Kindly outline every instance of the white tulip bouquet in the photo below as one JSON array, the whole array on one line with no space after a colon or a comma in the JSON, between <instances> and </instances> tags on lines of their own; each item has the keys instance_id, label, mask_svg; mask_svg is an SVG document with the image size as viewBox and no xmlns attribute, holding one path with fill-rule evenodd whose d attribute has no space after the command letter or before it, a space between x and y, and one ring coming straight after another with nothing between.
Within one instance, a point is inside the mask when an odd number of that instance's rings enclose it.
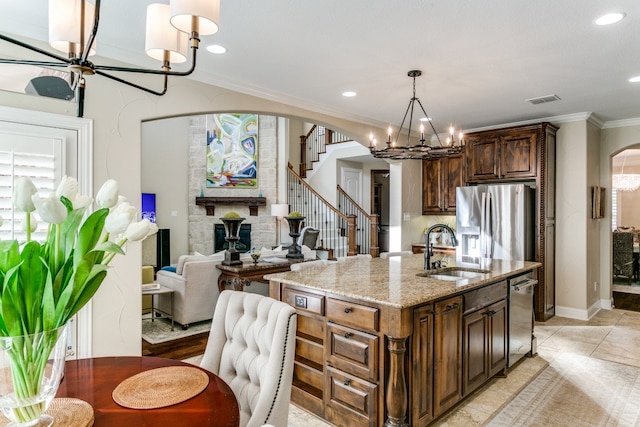
<instances>
[{"instance_id":1,"label":"white tulip bouquet","mask_svg":"<svg viewBox=\"0 0 640 427\"><path fill-rule=\"evenodd\" d=\"M136 209L119 196L117 183L113 180L106 181L96 196L97 209L87 215L87 211L92 202L89 197L78 195L78 185L76 179L65 177L56 190L43 199L38 197L34 184L27 178L20 178L15 182L14 207L25 214L23 225L27 237L25 243L14 240L0 240L0 337L28 336L59 328L67 323L94 295L106 277L108 265L117 254L124 254L122 247L128 241L139 241L156 232L158 227L145 219L135 223ZM23 398L38 394L47 360L55 342L54 338L38 343L25 338L16 349L16 341L6 350L9 355L16 398ZM45 242L32 241L31 235L35 229L34 211L49 225ZM43 409L35 405L15 409L15 418L21 422L36 418Z\"/></svg>"}]
</instances>

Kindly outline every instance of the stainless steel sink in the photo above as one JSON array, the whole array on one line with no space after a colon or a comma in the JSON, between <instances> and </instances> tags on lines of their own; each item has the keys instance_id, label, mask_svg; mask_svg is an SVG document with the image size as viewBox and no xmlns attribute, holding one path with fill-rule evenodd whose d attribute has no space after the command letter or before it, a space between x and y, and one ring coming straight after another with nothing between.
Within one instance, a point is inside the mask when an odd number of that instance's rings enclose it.
<instances>
[{"instance_id":1,"label":"stainless steel sink","mask_svg":"<svg viewBox=\"0 0 640 427\"><path fill-rule=\"evenodd\" d=\"M441 269L429 270L416 274L421 277L425 277L437 280L450 281L456 282L456 285L463 285L469 283L469 279L473 279L478 278L489 272L489 270L474 269L459 267L452 267L448 268L446 267Z\"/></svg>"}]
</instances>

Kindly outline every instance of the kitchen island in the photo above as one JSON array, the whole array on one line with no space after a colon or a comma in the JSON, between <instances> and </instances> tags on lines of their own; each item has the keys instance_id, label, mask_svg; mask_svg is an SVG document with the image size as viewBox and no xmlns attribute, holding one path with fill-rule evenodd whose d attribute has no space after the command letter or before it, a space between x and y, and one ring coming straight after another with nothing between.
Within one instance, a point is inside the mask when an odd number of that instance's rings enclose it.
<instances>
[{"instance_id":1,"label":"kitchen island","mask_svg":"<svg viewBox=\"0 0 640 427\"><path fill-rule=\"evenodd\" d=\"M357 259L291 272L266 275L270 282L270 296L296 307L298 315L292 401L336 425L377 426L427 426L496 374L505 372L508 349L507 338L508 324L507 279L537 270L541 263L518 261L480 260L476 264L460 265L481 273L475 277L457 281L421 277L425 258L420 254L408 257ZM443 262L449 268L456 267L453 257L443 256Z\"/></svg>"}]
</instances>

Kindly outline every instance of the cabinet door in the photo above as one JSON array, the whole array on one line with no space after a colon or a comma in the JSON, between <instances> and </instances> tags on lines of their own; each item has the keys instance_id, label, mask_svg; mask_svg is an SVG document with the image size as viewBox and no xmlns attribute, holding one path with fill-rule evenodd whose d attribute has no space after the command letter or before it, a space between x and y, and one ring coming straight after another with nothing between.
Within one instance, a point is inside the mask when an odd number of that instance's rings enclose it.
<instances>
[{"instance_id":1,"label":"cabinet door","mask_svg":"<svg viewBox=\"0 0 640 427\"><path fill-rule=\"evenodd\" d=\"M442 159L431 159L427 160L423 160L422 166L423 200L423 214L437 214L441 213L442 201L442 187L441 183L442 169Z\"/></svg>"},{"instance_id":2,"label":"cabinet door","mask_svg":"<svg viewBox=\"0 0 640 427\"><path fill-rule=\"evenodd\" d=\"M489 319L484 309L465 315L463 320L464 330L463 338L464 356L463 378L464 384L464 395L467 395L485 382L489 377L488 365L489 351L489 342L488 329Z\"/></svg>"},{"instance_id":3,"label":"cabinet door","mask_svg":"<svg viewBox=\"0 0 640 427\"><path fill-rule=\"evenodd\" d=\"M467 167L468 171L467 177L468 181L473 182L491 180L495 180L499 178L499 156L500 140L497 135L483 135L469 138L466 148L468 157L468 163Z\"/></svg>"},{"instance_id":4,"label":"cabinet door","mask_svg":"<svg viewBox=\"0 0 640 427\"><path fill-rule=\"evenodd\" d=\"M534 178L537 174L537 131L526 131L509 133L501 138L501 158L500 173L503 179L511 179Z\"/></svg>"},{"instance_id":5,"label":"cabinet door","mask_svg":"<svg viewBox=\"0 0 640 427\"><path fill-rule=\"evenodd\" d=\"M411 401L412 408L411 413L412 421L411 425L418 426L423 426L433 419L433 396L432 392L433 386L433 306L430 305L425 307L421 307L414 310L414 314L412 346L413 358L414 362L411 368L412 382L412 392Z\"/></svg>"},{"instance_id":6,"label":"cabinet door","mask_svg":"<svg viewBox=\"0 0 640 427\"><path fill-rule=\"evenodd\" d=\"M441 414L460 400L462 396L462 297L455 297L435 304L434 331L434 416Z\"/></svg>"},{"instance_id":7,"label":"cabinet door","mask_svg":"<svg viewBox=\"0 0 640 427\"><path fill-rule=\"evenodd\" d=\"M443 176L443 202L442 211L455 214L456 208L456 188L464 185L464 179L463 154L454 155L444 159Z\"/></svg>"},{"instance_id":8,"label":"cabinet door","mask_svg":"<svg viewBox=\"0 0 640 427\"><path fill-rule=\"evenodd\" d=\"M507 358L508 354L507 345L507 310L506 299L493 304L489 307L487 316L489 320L488 329L489 333L488 342L489 347L488 366L488 377L490 378L505 368L507 364Z\"/></svg>"}]
</instances>

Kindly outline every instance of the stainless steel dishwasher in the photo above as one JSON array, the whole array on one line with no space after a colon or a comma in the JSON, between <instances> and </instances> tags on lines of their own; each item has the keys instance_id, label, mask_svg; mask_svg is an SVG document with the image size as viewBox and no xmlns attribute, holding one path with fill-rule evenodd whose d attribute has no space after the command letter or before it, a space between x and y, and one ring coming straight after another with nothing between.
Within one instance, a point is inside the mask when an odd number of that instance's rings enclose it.
<instances>
[{"instance_id":1,"label":"stainless steel dishwasher","mask_svg":"<svg viewBox=\"0 0 640 427\"><path fill-rule=\"evenodd\" d=\"M532 352L533 332L534 324L533 299L535 286L538 282L531 272L509 279L508 283L509 307L509 344L508 367L512 366L519 360L526 355Z\"/></svg>"}]
</instances>

